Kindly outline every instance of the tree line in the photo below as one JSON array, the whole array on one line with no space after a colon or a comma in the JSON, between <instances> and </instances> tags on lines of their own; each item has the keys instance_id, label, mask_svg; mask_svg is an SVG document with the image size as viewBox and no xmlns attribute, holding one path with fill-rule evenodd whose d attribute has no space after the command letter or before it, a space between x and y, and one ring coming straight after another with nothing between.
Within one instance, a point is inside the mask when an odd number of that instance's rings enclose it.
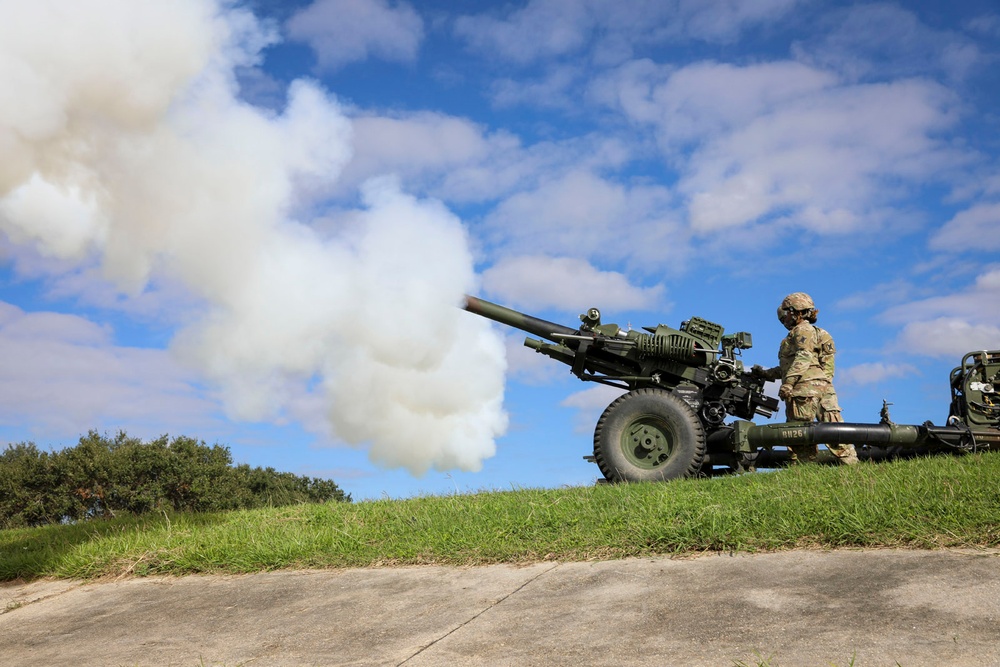
<instances>
[{"instance_id":1,"label":"tree line","mask_svg":"<svg viewBox=\"0 0 1000 667\"><path fill-rule=\"evenodd\" d=\"M164 511L183 512L209 512L285 505L306 502L351 501L350 497L332 481L241 464L234 467L229 447L212 445L184 436L169 439L166 435L146 443L121 431L113 438L91 431L74 446L55 452L42 451L31 442L8 445L0 456L0 529L111 517L121 514L141 514Z\"/></svg>"}]
</instances>

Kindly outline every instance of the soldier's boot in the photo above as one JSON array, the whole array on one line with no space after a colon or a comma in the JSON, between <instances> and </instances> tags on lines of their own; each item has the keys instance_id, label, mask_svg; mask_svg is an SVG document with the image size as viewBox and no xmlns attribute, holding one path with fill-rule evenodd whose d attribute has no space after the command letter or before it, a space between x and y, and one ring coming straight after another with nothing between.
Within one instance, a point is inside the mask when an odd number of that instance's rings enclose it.
<instances>
[{"instance_id":1,"label":"soldier's boot","mask_svg":"<svg viewBox=\"0 0 1000 667\"><path fill-rule=\"evenodd\" d=\"M789 451L791 455L790 464L793 465L801 463L811 463L816 461L817 455L816 446L793 446L788 447Z\"/></svg>"},{"instance_id":2,"label":"soldier's boot","mask_svg":"<svg viewBox=\"0 0 1000 667\"><path fill-rule=\"evenodd\" d=\"M859 463L859 461L854 445L845 445L831 450L838 459L840 465L855 465Z\"/></svg>"}]
</instances>

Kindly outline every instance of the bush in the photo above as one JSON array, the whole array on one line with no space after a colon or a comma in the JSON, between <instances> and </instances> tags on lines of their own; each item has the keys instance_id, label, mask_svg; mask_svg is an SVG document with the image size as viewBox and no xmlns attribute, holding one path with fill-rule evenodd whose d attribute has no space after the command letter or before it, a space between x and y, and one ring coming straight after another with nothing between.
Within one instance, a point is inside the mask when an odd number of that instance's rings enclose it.
<instances>
[{"instance_id":1,"label":"bush","mask_svg":"<svg viewBox=\"0 0 1000 667\"><path fill-rule=\"evenodd\" d=\"M40 451L32 442L10 445L0 455L0 529L115 516L122 513L137 515L168 510L178 512L207 512L285 505L306 502L351 501L349 497L332 481L243 465L233 466L229 447L207 444L184 436L170 440L166 435L146 443L121 432L112 439L91 431L75 446L53 453Z\"/></svg>"},{"instance_id":2,"label":"bush","mask_svg":"<svg viewBox=\"0 0 1000 667\"><path fill-rule=\"evenodd\" d=\"M39 451L33 443L23 443L9 446L0 456L0 527L32 526L56 522L71 512L72 499L66 492L63 477L53 455Z\"/></svg>"}]
</instances>

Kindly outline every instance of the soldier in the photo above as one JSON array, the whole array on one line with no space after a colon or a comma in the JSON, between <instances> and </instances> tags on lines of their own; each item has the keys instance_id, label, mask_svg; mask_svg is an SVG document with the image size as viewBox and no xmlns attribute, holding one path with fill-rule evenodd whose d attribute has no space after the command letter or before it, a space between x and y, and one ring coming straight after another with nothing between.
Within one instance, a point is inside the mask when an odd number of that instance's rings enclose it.
<instances>
[{"instance_id":1,"label":"soldier","mask_svg":"<svg viewBox=\"0 0 1000 667\"><path fill-rule=\"evenodd\" d=\"M786 296L778 310L778 318L790 332L780 345L778 356L779 365L767 370L756 364L752 369L754 373L769 380L781 380L778 397L786 403L786 421L800 421L843 422L833 383L835 346L829 333L814 325L818 312L809 294L797 292ZM856 464L858 459L853 445L828 445L828 449L844 464ZM802 459L815 460L817 453L816 445L790 446L793 463Z\"/></svg>"}]
</instances>

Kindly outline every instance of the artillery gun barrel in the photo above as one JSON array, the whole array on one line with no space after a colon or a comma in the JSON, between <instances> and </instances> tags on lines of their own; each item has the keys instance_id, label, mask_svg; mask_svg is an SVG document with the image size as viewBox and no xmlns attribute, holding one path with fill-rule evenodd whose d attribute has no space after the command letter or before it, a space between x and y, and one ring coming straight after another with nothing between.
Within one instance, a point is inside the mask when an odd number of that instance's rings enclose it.
<instances>
[{"instance_id":1,"label":"artillery gun barrel","mask_svg":"<svg viewBox=\"0 0 1000 667\"><path fill-rule=\"evenodd\" d=\"M525 314L473 296L466 296L464 309L481 316L557 343L562 341L559 337L566 338L579 335L579 331L571 328Z\"/></svg>"}]
</instances>

